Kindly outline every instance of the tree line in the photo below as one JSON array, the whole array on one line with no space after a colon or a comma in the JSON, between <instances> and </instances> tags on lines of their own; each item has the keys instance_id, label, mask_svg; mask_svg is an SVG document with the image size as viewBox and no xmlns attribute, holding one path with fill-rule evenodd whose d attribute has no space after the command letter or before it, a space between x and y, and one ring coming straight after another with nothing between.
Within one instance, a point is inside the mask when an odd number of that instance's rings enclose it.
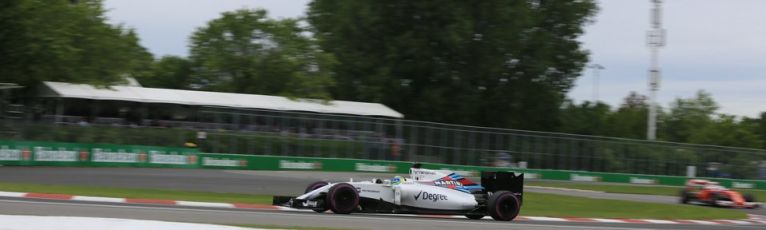
<instances>
[{"instance_id":1,"label":"tree line","mask_svg":"<svg viewBox=\"0 0 766 230\"><path fill-rule=\"evenodd\" d=\"M657 138L662 141L728 146L750 148L766 148L766 111L756 118L740 117L718 112L719 105L708 92L700 90L691 98L677 98L665 108L659 107ZM612 108L608 105L600 102L595 103L588 101L577 104L570 101L565 102L562 107L561 125L558 131L569 133L641 139L645 139L647 130L646 121L649 107L647 97L632 91L617 108Z\"/></svg>"},{"instance_id":2,"label":"tree line","mask_svg":"<svg viewBox=\"0 0 766 230\"><path fill-rule=\"evenodd\" d=\"M171 56L155 57L139 44L139 38L133 30L125 26L108 24L101 0L9 0L0 2L0 81L30 86L46 80L85 83L106 86L123 81L125 76L135 77L143 86L167 88L276 95L288 97L361 101L383 103L404 114L407 119L496 127L622 137L643 139L645 135L646 99L633 92L618 109L599 102L574 103L565 97L588 61L588 51L583 49L577 39L598 10L595 1L525 1L503 0L473 1L381 1L367 0L353 1L315 0L310 3L304 18L273 19L262 9L241 9L224 13L203 25L189 36L189 57ZM659 135L660 140L761 148L766 147L766 117L739 119L733 116L715 113L717 106L709 94L700 91L696 98L678 99L660 116Z\"/></svg>"}]
</instances>

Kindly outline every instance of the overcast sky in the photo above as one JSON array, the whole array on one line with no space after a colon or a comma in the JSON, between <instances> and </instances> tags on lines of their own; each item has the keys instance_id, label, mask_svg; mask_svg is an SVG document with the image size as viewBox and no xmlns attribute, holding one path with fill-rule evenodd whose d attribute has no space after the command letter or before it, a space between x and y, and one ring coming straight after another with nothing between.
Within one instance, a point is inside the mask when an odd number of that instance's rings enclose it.
<instances>
[{"instance_id":1,"label":"overcast sky","mask_svg":"<svg viewBox=\"0 0 766 230\"><path fill-rule=\"evenodd\" d=\"M719 112L743 116L756 117L762 111L766 111L766 28L763 24L766 20L766 1L758 0L666 0L663 4L663 26L667 31L667 46L660 50L659 62L662 70L662 81L657 101L666 108L673 99L691 97L700 89L710 92L721 107ZM650 26L649 21L650 0L602 0L598 2L601 9L582 37L583 47L591 52L591 61L606 67L600 72L598 92L599 100L617 106L630 91L647 94L647 71L649 64L649 50L645 43L645 35ZM135 29L141 38L141 44L146 47L157 57L164 55L186 56L188 52L188 38L194 30L224 12L245 7L267 9L271 17L282 18L303 16L308 0L160 0L156 1L106 0L107 15L112 23L120 23ZM594 80L592 70L586 69L568 96L579 102L594 99Z\"/></svg>"}]
</instances>

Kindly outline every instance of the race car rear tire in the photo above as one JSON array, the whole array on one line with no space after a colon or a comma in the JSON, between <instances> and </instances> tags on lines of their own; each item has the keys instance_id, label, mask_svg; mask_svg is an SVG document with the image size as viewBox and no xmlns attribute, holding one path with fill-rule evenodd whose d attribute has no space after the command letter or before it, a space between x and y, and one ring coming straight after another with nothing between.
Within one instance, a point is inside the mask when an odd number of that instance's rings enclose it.
<instances>
[{"instance_id":1,"label":"race car rear tire","mask_svg":"<svg viewBox=\"0 0 766 230\"><path fill-rule=\"evenodd\" d=\"M355 187L349 184L345 183L340 183L332 186L328 191L325 200L325 206L329 208L332 211L337 214L348 214L352 212L357 209L359 205L360 199L359 195Z\"/></svg>"},{"instance_id":2,"label":"race car rear tire","mask_svg":"<svg viewBox=\"0 0 766 230\"><path fill-rule=\"evenodd\" d=\"M510 221L516 218L519 213L520 209L520 203L518 198L512 193L508 191L497 191L490 196L488 204L488 212L493 219L500 221Z\"/></svg>"},{"instance_id":3,"label":"race car rear tire","mask_svg":"<svg viewBox=\"0 0 766 230\"><path fill-rule=\"evenodd\" d=\"M304 193L307 193L322 187L328 184L328 182L322 181L318 181L308 185ZM319 207L312 209L314 211L320 213L322 213L328 210L328 209L324 203L321 203Z\"/></svg>"},{"instance_id":4,"label":"race car rear tire","mask_svg":"<svg viewBox=\"0 0 766 230\"><path fill-rule=\"evenodd\" d=\"M465 215L467 218L477 220L477 219L481 219L486 215L479 214L469 214Z\"/></svg>"}]
</instances>

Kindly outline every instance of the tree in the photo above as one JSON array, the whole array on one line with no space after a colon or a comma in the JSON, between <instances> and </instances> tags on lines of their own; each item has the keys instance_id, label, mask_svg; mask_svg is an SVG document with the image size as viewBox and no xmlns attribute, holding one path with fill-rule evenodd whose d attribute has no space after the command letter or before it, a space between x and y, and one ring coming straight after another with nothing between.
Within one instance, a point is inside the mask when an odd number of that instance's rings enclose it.
<instances>
[{"instance_id":1,"label":"tree","mask_svg":"<svg viewBox=\"0 0 766 230\"><path fill-rule=\"evenodd\" d=\"M587 135L604 135L607 131L607 122L612 113L609 105L600 102L596 103L586 101L579 105L575 104L568 100L563 107L561 115L561 126L559 130L560 132Z\"/></svg>"},{"instance_id":2,"label":"tree","mask_svg":"<svg viewBox=\"0 0 766 230\"><path fill-rule=\"evenodd\" d=\"M660 138L667 141L680 142L688 142L691 135L695 129L705 126L712 122L712 116L718 108L717 104L713 99L710 94L702 90L697 92L695 97L686 99L678 98L671 104L670 110L667 115L660 116L661 125L659 126Z\"/></svg>"},{"instance_id":3,"label":"tree","mask_svg":"<svg viewBox=\"0 0 766 230\"><path fill-rule=\"evenodd\" d=\"M742 124L751 130L754 134L758 135L760 140L763 145L758 148L761 148L766 149L766 112L762 112L758 118L744 118L742 122Z\"/></svg>"},{"instance_id":4,"label":"tree","mask_svg":"<svg viewBox=\"0 0 766 230\"><path fill-rule=\"evenodd\" d=\"M122 81L125 75L137 74L148 69L152 59L151 54L138 44L138 38L132 30L106 23L101 1L97 0L86 0L73 2L61 0L48 1L34 0L11 0L0 3L0 52L5 58L0 59L0 68L3 72L0 76L0 82L8 82L17 83L29 87L41 81L61 81L107 85Z\"/></svg>"},{"instance_id":5,"label":"tree","mask_svg":"<svg viewBox=\"0 0 766 230\"><path fill-rule=\"evenodd\" d=\"M136 79L145 87L168 88L173 89L188 89L192 88L192 63L186 58L174 56L165 56L151 64L151 69L140 76Z\"/></svg>"},{"instance_id":6,"label":"tree","mask_svg":"<svg viewBox=\"0 0 766 230\"><path fill-rule=\"evenodd\" d=\"M276 20L268 18L265 10L240 9L232 12L224 12L220 18L212 20L193 34L191 38L191 59L194 70L195 83L205 90L276 95L328 99L330 98L327 88L333 84L331 68L335 61L332 55L318 48L313 39L305 35L306 29L299 27L299 21L292 19Z\"/></svg>"},{"instance_id":7,"label":"tree","mask_svg":"<svg viewBox=\"0 0 766 230\"><path fill-rule=\"evenodd\" d=\"M336 55L340 64L335 68L337 85L331 89L333 96L340 99L381 102L405 114L408 118L442 122L488 126L545 130L552 130L558 126L559 107L563 101L564 95L587 61L587 52L581 49L576 39L583 32L582 27L597 10L594 1L517 1L505 0L483 1L348 1L316 0L310 3L308 18L323 49Z\"/></svg>"},{"instance_id":8,"label":"tree","mask_svg":"<svg viewBox=\"0 0 766 230\"><path fill-rule=\"evenodd\" d=\"M615 112L611 114L607 120L607 129L604 135L609 136L638 139L642 139L646 137L646 122L648 110L647 97L639 94L635 92L631 92L624 100L623 104ZM658 111L662 111L659 108Z\"/></svg>"},{"instance_id":9,"label":"tree","mask_svg":"<svg viewBox=\"0 0 766 230\"><path fill-rule=\"evenodd\" d=\"M763 143L756 134L746 127L743 123L737 122L735 117L730 115L719 115L718 118L703 126L696 128L690 135L688 141L689 143L714 145L738 147L757 148L761 147Z\"/></svg>"}]
</instances>

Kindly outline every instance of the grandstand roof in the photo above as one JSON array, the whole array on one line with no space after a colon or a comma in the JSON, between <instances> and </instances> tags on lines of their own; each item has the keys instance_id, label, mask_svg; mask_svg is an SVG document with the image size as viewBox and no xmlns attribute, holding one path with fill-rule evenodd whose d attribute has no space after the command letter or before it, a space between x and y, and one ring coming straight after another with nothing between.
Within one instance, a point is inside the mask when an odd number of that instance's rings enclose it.
<instances>
[{"instance_id":1,"label":"grandstand roof","mask_svg":"<svg viewBox=\"0 0 766 230\"><path fill-rule=\"evenodd\" d=\"M291 99L279 96L200 91L141 87L137 86L112 86L108 88L99 88L89 85L58 82L44 82L43 84L47 90L43 90L39 96L44 97L71 98L102 100L129 101L147 103L163 103L204 106L217 106L237 108L260 109L287 111L298 111L366 116L377 116L397 118L403 118L402 114L382 104L347 101L329 101L323 104L321 100L303 99Z\"/></svg>"}]
</instances>

